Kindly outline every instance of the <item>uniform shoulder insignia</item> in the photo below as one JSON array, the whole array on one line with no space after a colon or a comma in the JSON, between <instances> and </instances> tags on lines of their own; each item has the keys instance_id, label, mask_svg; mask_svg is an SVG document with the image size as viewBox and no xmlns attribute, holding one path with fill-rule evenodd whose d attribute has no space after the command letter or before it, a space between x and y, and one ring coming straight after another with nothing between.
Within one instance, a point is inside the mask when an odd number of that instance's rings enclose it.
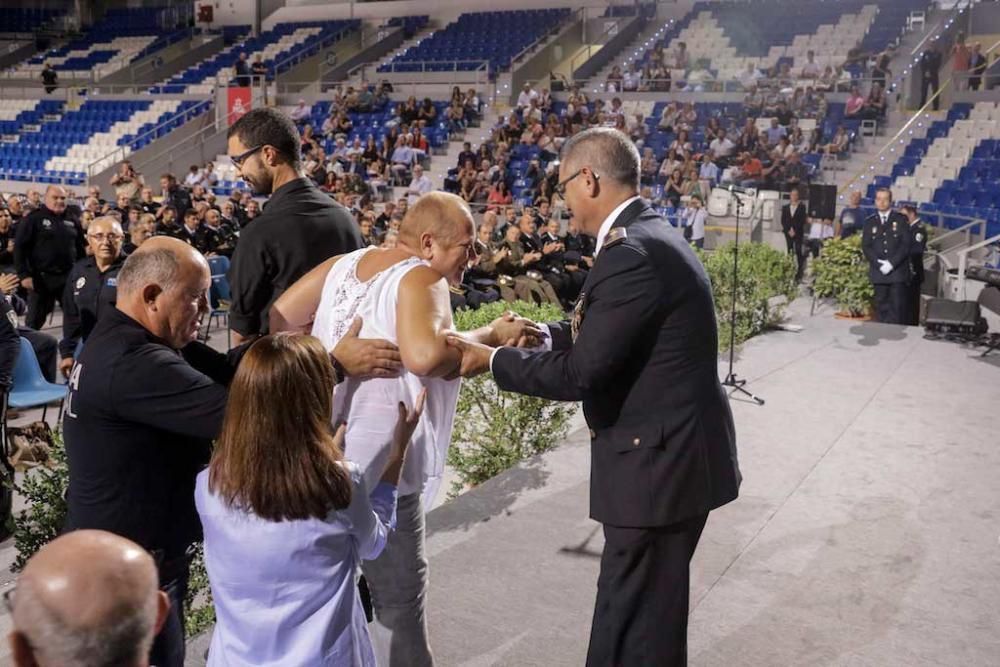
<instances>
[{"instance_id":1,"label":"uniform shoulder insignia","mask_svg":"<svg viewBox=\"0 0 1000 667\"><path fill-rule=\"evenodd\" d=\"M626 240L627 236L627 230L623 227L615 227L610 230L606 236L602 245L602 249L616 245Z\"/></svg>"},{"instance_id":2,"label":"uniform shoulder insignia","mask_svg":"<svg viewBox=\"0 0 1000 667\"><path fill-rule=\"evenodd\" d=\"M924 234L918 231L915 235L915 240L918 242L922 242L924 238Z\"/></svg>"}]
</instances>

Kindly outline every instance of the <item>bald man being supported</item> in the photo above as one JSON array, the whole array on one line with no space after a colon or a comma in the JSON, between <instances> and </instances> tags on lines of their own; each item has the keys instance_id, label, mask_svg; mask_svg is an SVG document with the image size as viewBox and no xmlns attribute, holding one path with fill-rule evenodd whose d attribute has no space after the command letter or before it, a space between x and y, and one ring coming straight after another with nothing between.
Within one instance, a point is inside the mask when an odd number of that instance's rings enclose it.
<instances>
[{"instance_id":1,"label":"bald man being supported","mask_svg":"<svg viewBox=\"0 0 1000 667\"><path fill-rule=\"evenodd\" d=\"M448 284L460 284L465 269L475 257L475 230L470 210L460 198L444 193L428 193L410 207L400 229L397 249L367 248L326 261L293 286L276 302L271 314L271 331L309 329L330 349L345 335L360 326L364 336L387 339L397 345L404 369L400 374L381 373L374 377L351 377L337 386L334 398L334 415L348 422L346 457L366 470L366 478L377 474L388 452L373 445L390 441L398 402L413 401L422 389L428 389L426 407L407 454L398 491L397 524L381 557L362 566L370 587L376 618L371 635L379 665L419 667L434 664L427 636L424 604L427 587L427 562L424 556L424 511L436 493L444 467L458 395L459 381L446 378L457 369L460 356L447 346L445 334L452 326ZM515 342L538 331L527 321L506 316L468 335L476 341Z\"/></svg>"}]
</instances>

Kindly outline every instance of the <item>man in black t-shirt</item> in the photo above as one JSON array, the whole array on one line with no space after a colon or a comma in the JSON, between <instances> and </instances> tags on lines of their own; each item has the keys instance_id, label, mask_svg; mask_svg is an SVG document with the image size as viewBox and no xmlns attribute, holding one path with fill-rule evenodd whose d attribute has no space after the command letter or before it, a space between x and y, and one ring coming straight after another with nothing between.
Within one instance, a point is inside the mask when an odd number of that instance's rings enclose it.
<instances>
[{"instance_id":1,"label":"man in black t-shirt","mask_svg":"<svg viewBox=\"0 0 1000 667\"><path fill-rule=\"evenodd\" d=\"M276 109L259 107L245 114L228 131L228 152L242 179L259 195L270 195L270 199L259 217L242 230L239 243L233 255L229 276L232 298L229 316L234 342L268 332L269 308L280 294L311 269L333 256L348 253L363 246L360 233L350 212L316 187L302 172L300 135L289 117Z\"/></svg>"}]
</instances>

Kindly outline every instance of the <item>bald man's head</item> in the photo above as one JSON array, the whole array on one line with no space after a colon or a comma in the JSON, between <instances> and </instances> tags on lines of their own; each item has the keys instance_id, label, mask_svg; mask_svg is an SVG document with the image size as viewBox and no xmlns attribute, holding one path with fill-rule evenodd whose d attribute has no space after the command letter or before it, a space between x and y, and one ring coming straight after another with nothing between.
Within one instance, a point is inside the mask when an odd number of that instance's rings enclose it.
<instances>
[{"instance_id":1,"label":"bald man's head","mask_svg":"<svg viewBox=\"0 0 1000 667\"><path fill-rule=\"evenodd\" d=\"M475 224L469 207L463 199L453 194L442 192L430 192L421 196L407 211L399 230L399 243L428 263L452 284L459 284L470 260L475 257Z\"/></svg>"},{"instance_id":2,"label":"bald man's head","mask_svg":"<svg viewBox=\"0 0 1000 667\"><path fill-rule=\"evenodd\" d=\"M18 579L13 605L14 630L10 638L15 665L67 665L97 667L145 665L153 638L165 619L169 604L165 595L159 592L156 568L149 553L130 541L103 531L83 530L63 535L40 549L29 561Z\"/></svg>"},{"instance_id":3,"label":"bald man's head","mask_svg":"<svg viewBox=\"0 0 1000 667\"><path fill-rule=\"evenodd\" d=\"M211 283L210 271L206 260L197 250L182 241L170 237L158 236L148 240L129 256L118 275L117 308L141 324L149 331L176 349L184 347L197 337L201 318L208 309L207 293Z\"/></svg>"}]
</instances>

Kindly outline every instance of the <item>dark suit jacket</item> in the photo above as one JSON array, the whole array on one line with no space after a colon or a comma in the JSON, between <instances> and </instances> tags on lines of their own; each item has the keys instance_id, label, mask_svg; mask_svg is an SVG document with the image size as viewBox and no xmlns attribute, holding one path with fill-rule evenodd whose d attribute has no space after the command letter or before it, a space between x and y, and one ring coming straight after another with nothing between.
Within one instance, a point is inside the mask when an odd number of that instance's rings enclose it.
<instances>
[{"instance_id":1,"label":"dark suit jacket","mask_svg":"<svg viewBox=\"0 0 1000 667\"><path fill-rule=\"evenodd\" d=\"M887 223L883 226L877 213L868 217L863 225L862 250L869 263L869 276L872 284L910 283L911 277L911 254L912 234L908 220L903 214L897 211L890 211ZM887 259L894 269L888 274L884 276L880 270L879 259Z\"/></svg>"},{"instance_id":2,"label":"dark suit jacket","mask_svg":"<svg viewBox=\"0 0 1000 667\"><path fill-rule=\"evenodd\" d=\"M612 233L596 259L581 293L584 312L575 343L571 339L569 322L551 324L552 352L502 348L494 357L492 371L500 388L562 401L582 400L592 437L591 517L605 524L629 527L663 526L703 514L736 498L741 479L737 462L732 414L717 374L717 328L708 274L686 242L655 212L640 200L627 207L612 227L625 229L626 236Z\"/></svg>"},{"instance_id":3,"label":"dark suit jacket","mask_svg":"<svg viewBox=\"0 0 1000 667\"><path fill-rule=\"evenodd\" d=\"M782 230L787 237L791 228L795 230L795 240L800 242L804 239L805 226L807 218L806 205L800 201L794 217L790 211L790 206L786 204L782 208L781 219Z\"/></svg>"}]
</instances>

